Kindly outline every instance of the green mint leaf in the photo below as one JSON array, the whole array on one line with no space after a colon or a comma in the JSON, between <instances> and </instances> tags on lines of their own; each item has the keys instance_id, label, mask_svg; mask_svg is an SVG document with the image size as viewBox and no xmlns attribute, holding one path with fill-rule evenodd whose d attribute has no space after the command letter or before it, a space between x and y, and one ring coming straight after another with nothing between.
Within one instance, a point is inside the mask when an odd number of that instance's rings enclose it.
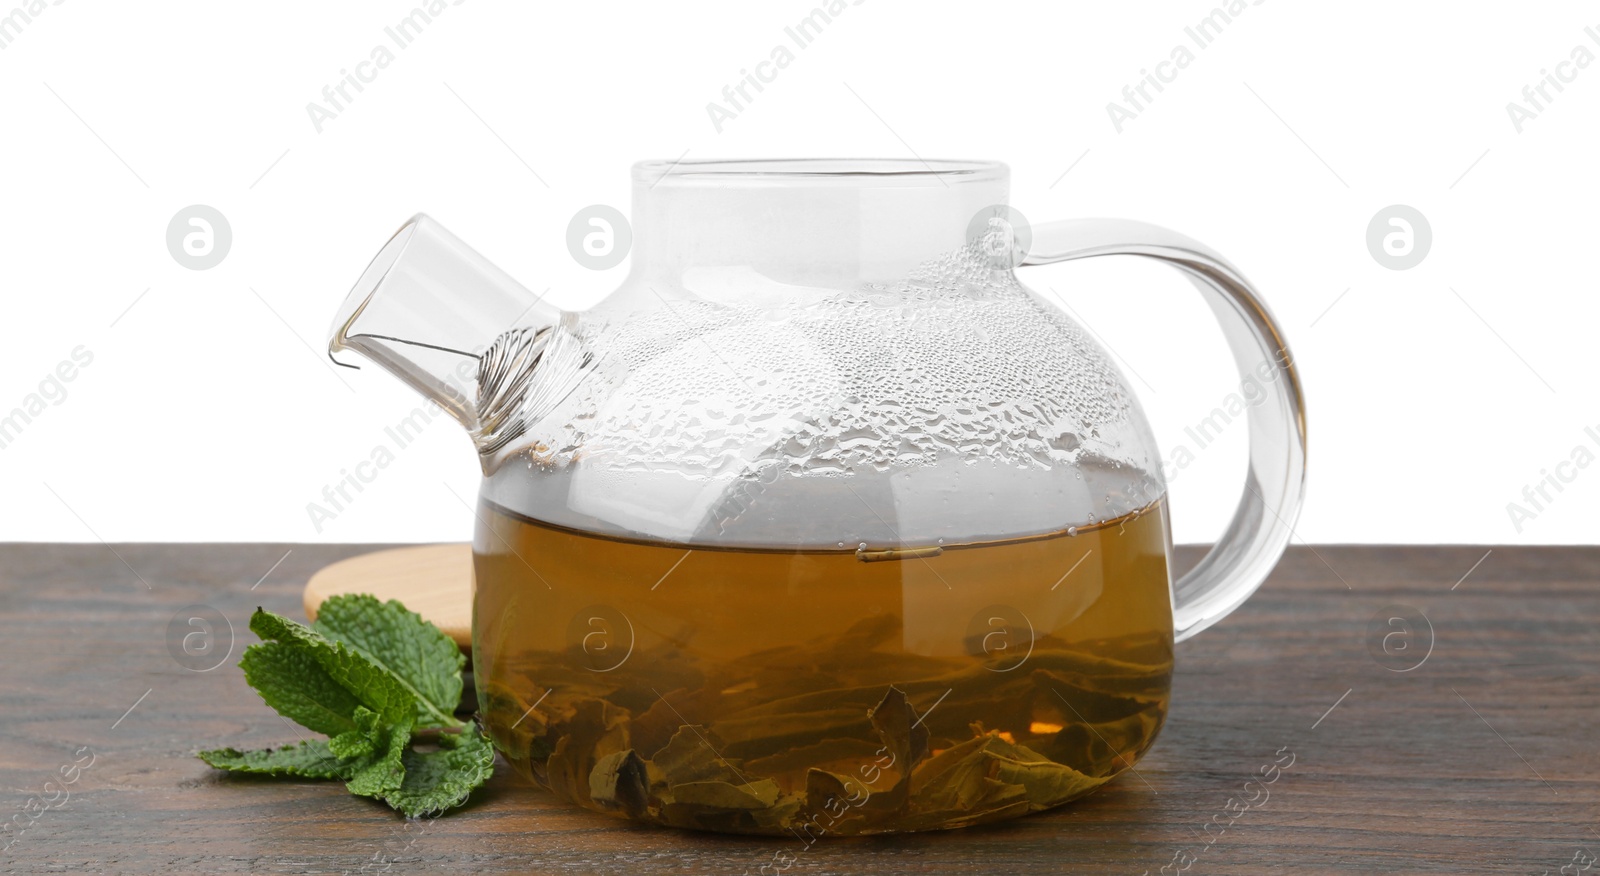
<instances>
[{"instance_id":1,"label":"green mint leaf","mask_svg":"<svg viewBox=\"0 0 1600 876\"><path fill-rule=\"evenodd\" d=\"M348 594L331 597L321 605L313 629L329 640L346 645L398 679L416 699L418 727L458 728L464 725L453 716L462 694L461 672L466 660L456 643L428 621L396 601L382 602L368 594Z\"/></svg>"},{"instance_id":2,"label":"green mint leaf","mask_svg":"<svg viewBox=\"0 0 1600 876\"><path fill-rule=\"evenodd\" d=\"M317 740L275 749L264 749L242 752L233 747L199 752L200 759L215 768L239 772L324 779L343 778L344 770L340 758L332 754L327 743Z\"/></svg>"},{"instance_id":3,"label":"green mint leaf","mask_svg":"<svg viewBox=\"0 0 1600 876\"><path fill-rule=\"evenodd\" d=\"M241 657L240 664L247 681L270 707L286 718L317 733L333 736L358 730L353 716L361 706L356 696L334 680L306 650L288 644L269 642L250 645Z\"/></svg>"},{"instance_id":4,"label":"green mint leaf","mask_svg":"<svg viewBox=\"0 0 1600 876\"><path fill-rule=\"evenodd\" d=\"M199 752L199 757L214 768L244 772L344 780L350 793L380 799L410 818L458 807L493 773L494 749L474 723L457 721L452 714L461 696L463 658L455 644L430 624L396 602L380 603L372 597L337 597L326 604L316 629L258 608L249 626L265 641L247 648L240 661L247 680L278 713L330 738L282 748L243 752L229 748ZM412 734L419 727L448 730L437 738L437 747L422 751L411 748Z\"/></svg>"},{"instance_id":5,"label":"green mint leaf","mask_svg":"<svg viewBox=\"0 0 1600 876\"><path fill-rule=\"evenodd\" d=\"M410 740L413 727L413 717L408 713L399 724L381 727L372 740L373 750L369 755L345 762L348 768L346 788L351 794L380 798L401 788L406 769L403 757L408 752L407 744Z\"/></svg>"},{"instance_id":6,"label":"green mint leaf","mask_svg":"<svg viewBox=\"0 0 1600 876\"><path fill-rule=\"evenodd\" d=\"M375 749L374 740L368 735L359 731L350 731L333 737L328 742L329 751L335 756L342 759L361 758L372 754Z\"/></svg>"},{"instance_id":7,"label":"green mint leaf","mask_svg":"<svg viewBox=\"0 0 1600 876\"><path fill-rule=\"evenodd\" d=\"M409 750L404 753L404 779L399 788L385 796L386 803L406 816L414 818L448 810L464 803L472 791L487 781L493 771L494 751L488 740L480 733L475 723L470 723L460 734L444 734L439 737L437 750L425 752Z\"/></svg>"},{"instance_id":8,"label":"green mint leaf","mask_svg":"<svg viewBox=\"0 0 1600 876\"><path fill-rule=\"evenodd\" d=\"M357 706L354 715L354 721L359 731L370 736L378 730L380 715L364 706Z\"/></svg>"},{"instance_id":9,"label":"green mint leaf","mask_svg":"<svg viewBox=\"0 0 1600 876\"><path fill-rule=\"evenodd\" d=\"M356 697L364 705L379 715L383 725L397 726L403 721L409 727L413 722L416 709L416 698L398 678L360 653L341 643L332 642L312 629L282 616L258 608L251 618L250 629L260 637L302 649L310 655L328 676ZM354 726L338 730L343 732Z\"/></svg>"},{"instance_id":10,"label":"green mint leaf","mask_svg":"<svg viewBox=\"0 0 1600 876\"><path fill-rule=\"evenodd\" d=\"M353 719L356 729L342 733L329 740L330 751L337 756L345 759L366 757L375 751L379 742L378 723L379 715L363 706L357 706L354 712Z\"/></svg>"}]
</instances>

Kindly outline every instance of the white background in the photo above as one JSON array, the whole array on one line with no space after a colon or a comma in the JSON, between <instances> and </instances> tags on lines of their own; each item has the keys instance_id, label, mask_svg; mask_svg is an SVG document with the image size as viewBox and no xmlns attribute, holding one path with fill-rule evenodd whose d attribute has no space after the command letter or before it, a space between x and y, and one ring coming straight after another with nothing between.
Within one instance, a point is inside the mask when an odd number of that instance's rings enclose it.
<instances>
[{"instance_id":1,"label":"white background","mask_svg":"<svg viewBox=\"0 0 1600 876\"><path fill-rule=\"evenodd\" d=\"M0 540L465 541L477 464L465 436L443 417L318 533L305 507L376 447L419 401L378 369L333 373L321 352L332 313L371 255L409 214L425 209L533 289L578 308L611 290L627 270L585 271L565 251L564 228L576 209L598 202L627 207L629 163L642 158L871 155L1003 159L1013 168L1013 203L1035 221L1093 214L1136 217L1186 231L1225 253L1261 287L1293 344L1309 400L1310 486L1298 536L1308 542L1593 543L1600 513L1600 464L1585 470L1518 532L1505 506L1570 455L1600 421L1595 390L1598 64L1587 69L1518 134L1505 106L1589 38L1600 17L1593 4L1299 4L1270 0L1247 8L1119 134L1105 106L1173 50L1215 3L982 4L865 2L848 8L719 134L705 107L777 46L815 3L520 4L474 0L449 7L319 134L305 107L372 51L414 3L68 3L46 6L0 53L5 129L0 139L0 245L4 282L0 343L0 414L21 403L80 344L94 359L0 454ZM1192 289L1160 267L1122 261L1027 270L1025 283L1058 292L1128 366L1167 453L1234 388L1220 335ZM1236 425L1172 482L1178 540L1203 541L1217 535L1240 490L1244 431ZM1389 271L1367 252L1365 228L1380 207L1414 205L1432 222L1434 248L1416 269ZM231 221L234 246L217 268L191 272L168 255L165 228L180 207L215 206Z\"/></svg>"}]
</instances>

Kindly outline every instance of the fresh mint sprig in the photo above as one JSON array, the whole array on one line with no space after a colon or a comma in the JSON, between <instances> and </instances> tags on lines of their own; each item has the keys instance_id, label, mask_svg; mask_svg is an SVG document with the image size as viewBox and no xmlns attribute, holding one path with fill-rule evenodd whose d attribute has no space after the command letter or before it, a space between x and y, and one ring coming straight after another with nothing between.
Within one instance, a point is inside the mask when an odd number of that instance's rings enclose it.
<instances>
[{"instance_id":1,"label":"fresh mint sprig","mask_svg":"<svg viewBox=\"0 0 1600 876\"><path fill-rule=\"evenodd\" d=\"M410 818L458 807L493 771L494 752L475 724L454 718L462 690L461 672L466 660L454 642L435 626L395 601L381 602L369 595L340 595L326 600L311 628L258 607L249 628L265 641L248 647L239 662L248 683L282 716L328 738L280 748L245 751L229 748L201 751L198 756L214 768L251 773L344 781L350 793L379 799ZM435 747L422 751L413 745L415 732L429 730Z\"/></svg>"}]
</instances>

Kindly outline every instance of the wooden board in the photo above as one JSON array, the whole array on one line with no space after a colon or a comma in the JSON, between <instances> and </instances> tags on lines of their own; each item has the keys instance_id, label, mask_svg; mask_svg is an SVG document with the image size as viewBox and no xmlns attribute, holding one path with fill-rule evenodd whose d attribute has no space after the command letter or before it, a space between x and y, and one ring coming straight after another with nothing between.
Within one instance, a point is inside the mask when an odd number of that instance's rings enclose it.
<instances>
[{"instance_id":1,"label":"wooden board","mask_svg":"<svg viewBox=\"0 0 1600 876\"><path fill-rule=\"evenodd\" d=\"M463 544L442 544L389 549L353 557L331 564L312 575L303 592L303 607L308 620L315 620L319 606L325 599L338 594L365 593L386 601L393 598L436 625L466 651L471 649L472 590L472 558L470 546Z\"/></svg>"},{"instance_id":2,"label":"wooden board","mask_svg":"<svg viewBox=\"0 0 1600 876\"><path fill-rule=\"evenodd\" d=\"M330 562L376 550L371 545L103 545L0 544L0 729L0 818L21 817L26 829L0 839L0 873L552 873L609 875L774 873L793 854L783 876L843 874L1183 874L1558 873L1579 854L1600 854L1600 640L1600 547L1483 547L1294 547L1258 594L1218 626L1179 646L1170 719L1137 771L1064 808L988 827L931 834L817 842L738 838L641 827L569 806L518 778L503 764L463 811L410 823L332 783L221 775L193 757L197 748L279 746L309 735L281 721L245 684L237 665L255 606L298 616L305 581ZM1421 667L1398 673L1375 660L1370 630L1398 602L1424 611L1436 641ZM168 648L195 604L209 605L225 619L216 635L230 640L209 672L181 667ZM28 800L57 794L60 771L91 759L59 806L29 816ZM1264 794L1243 790L1283 749L1296 757ZM1235 819L1228 807L1242 794L1256 803ZM1197 560L1196 549L1181 548L1180 564Z\"/></svg>"}]
</instances>

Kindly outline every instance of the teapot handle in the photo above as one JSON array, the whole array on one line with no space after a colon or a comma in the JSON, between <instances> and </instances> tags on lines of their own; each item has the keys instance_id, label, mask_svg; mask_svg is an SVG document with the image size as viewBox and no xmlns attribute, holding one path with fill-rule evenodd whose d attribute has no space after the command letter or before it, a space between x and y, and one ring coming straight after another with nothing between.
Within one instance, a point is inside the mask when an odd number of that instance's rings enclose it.
<instances>
[{"instance_id":1,"label":"teapot handle","mask_svg":"<svg viewBox=\"0 0 1600 876\"><path fill-rule=\"evenodd\" d=\"M1241 273L1212 249L1179 233L1151 224L1120 219L1079 219L1032 226L1032 245L1021 264L1040 265L1104 255L1135 255L1164 261L1186 275L1200 291L1218 320L1242 375L1256 374L1267 387L1269 402L1248 408L1249 461L1244 492L1226 532L1204 558L1173 585L1175 633L1180 642L1218 621L1244 602L1266 578L1286 549L1303 501L1306 442L1304 403L1298 376L1283 335L1268 309Z\"/></svg>"}]
</instances>

